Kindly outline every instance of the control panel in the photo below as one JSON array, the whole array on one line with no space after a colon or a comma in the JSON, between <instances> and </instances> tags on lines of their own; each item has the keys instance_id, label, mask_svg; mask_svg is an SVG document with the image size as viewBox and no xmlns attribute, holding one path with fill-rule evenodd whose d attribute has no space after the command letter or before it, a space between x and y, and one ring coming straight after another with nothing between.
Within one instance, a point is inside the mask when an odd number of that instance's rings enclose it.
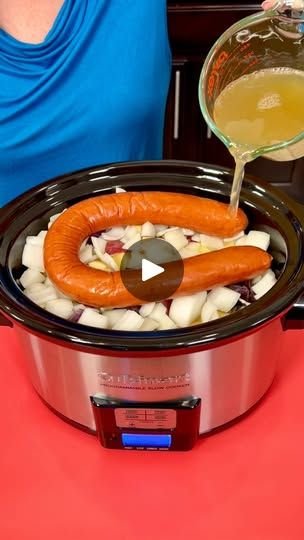
<instances>
[{"instance_id":1,"label":"control panel","mask_svg":"<svg viewBox=\"0 0 304 540\"><path fill-rule=\"evenodd\" d=\"M171 450L183 451L192 449L199 435L199 430L201 407L201 398L195 398L166 402L147 403L139 402L124 402L105 398L95 395L90 398L93 409L99 440L104 447L113 449L158 450L167 451Z\"/></svg>"}]
</instances>

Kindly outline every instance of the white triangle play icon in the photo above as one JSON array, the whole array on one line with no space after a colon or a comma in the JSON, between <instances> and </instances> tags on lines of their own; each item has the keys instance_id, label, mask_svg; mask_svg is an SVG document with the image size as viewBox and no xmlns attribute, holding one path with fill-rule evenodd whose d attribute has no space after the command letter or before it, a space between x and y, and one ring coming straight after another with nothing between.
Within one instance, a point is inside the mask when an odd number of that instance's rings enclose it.
<instances>
[{"instance_id":1,"label":"white triangle play icon","mask_svg":"<svg viewBox=\"0 0 304 540\"><path fill-rule=\"evenodd\" d=\"M165 269L158 265L157 265L146 259L142 259L142 281L144 282L149 280L164 272L166 270Z\"/></svg>"}]
</instances>

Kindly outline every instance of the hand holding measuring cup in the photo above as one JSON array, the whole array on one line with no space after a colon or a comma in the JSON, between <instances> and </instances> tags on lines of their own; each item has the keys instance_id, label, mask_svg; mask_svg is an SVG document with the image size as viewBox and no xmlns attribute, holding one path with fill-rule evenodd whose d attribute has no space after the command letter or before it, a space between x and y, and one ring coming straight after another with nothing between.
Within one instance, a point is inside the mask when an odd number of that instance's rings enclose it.
<instances>
[{"instance_id":1,"label":"hand holding measuring cup","mask_svg":"<svg viewBox=\"0 0 304 540\"><path fill-rule=\"evenodd\" d=\"M262 7L264 10L275 9L286 9L303 10L304 8L304 0L266 0L262 3Z\"/></svg>"},{"instance_id":2,"label":"hand holding measuring cup","mask_svg":"<svg viewBox=\"0 0 304 540\"><path fill-rule=\"evenodd\" d=\"M218 40L206 58L201 74L199 85L199 97L202 113L211 130L219 137L229 150L236 162L235 176L231 194L231 208L234 214L237 208L245 164L261 156L277 161L287 161L304 157L304 31L303 24L304 0L294 0L276 1L268 0L263 5L264 11L243 19L227 30Z\"/></svg>"}]
</instances>

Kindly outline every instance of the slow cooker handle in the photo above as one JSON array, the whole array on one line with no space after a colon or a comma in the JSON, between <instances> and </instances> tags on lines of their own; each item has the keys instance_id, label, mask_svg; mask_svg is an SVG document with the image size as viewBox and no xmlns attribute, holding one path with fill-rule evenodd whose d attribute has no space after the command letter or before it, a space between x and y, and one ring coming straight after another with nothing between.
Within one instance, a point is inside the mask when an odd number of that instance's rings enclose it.
<instances>
[{"instance_id":1,"label":"slow cooker handle","mask_svg":"<svg viewBox=\"0 0 304 540\"><path fill-rule=\"evenodd\" d=\"M304 295L302 295L297 301L291 309L285 315L282 320L282 325L284 330L299 330L304 329Z\"/></svg>"},{"instance_id":2,"label":"slow cooker handle","mask_svg":"<svg viewBox=\"0 0 304 540\"><path fill-rule=\"evenodd\" d=\"M0 312L0 327L3 326L13 327L13 323L9 320Z\"/></svg>"}]
</instances>

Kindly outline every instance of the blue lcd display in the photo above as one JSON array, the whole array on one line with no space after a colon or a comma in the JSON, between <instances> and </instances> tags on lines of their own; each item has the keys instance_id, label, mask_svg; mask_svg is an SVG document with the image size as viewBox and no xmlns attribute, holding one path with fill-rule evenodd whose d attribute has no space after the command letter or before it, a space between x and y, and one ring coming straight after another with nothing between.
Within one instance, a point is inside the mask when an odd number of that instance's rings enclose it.
<instances>
[{"instance_id":1,"label":"blue lcd display","mask_svg":"<svg viewBox=\"0 0 304 540\"><path fill-rule=\"evenodd\" d=\"M156 448L170 448L172 441L171 435L163 434L134 434L122 433L122 442L125 447L133 447Z\"/></svg>"}]
</instances>

